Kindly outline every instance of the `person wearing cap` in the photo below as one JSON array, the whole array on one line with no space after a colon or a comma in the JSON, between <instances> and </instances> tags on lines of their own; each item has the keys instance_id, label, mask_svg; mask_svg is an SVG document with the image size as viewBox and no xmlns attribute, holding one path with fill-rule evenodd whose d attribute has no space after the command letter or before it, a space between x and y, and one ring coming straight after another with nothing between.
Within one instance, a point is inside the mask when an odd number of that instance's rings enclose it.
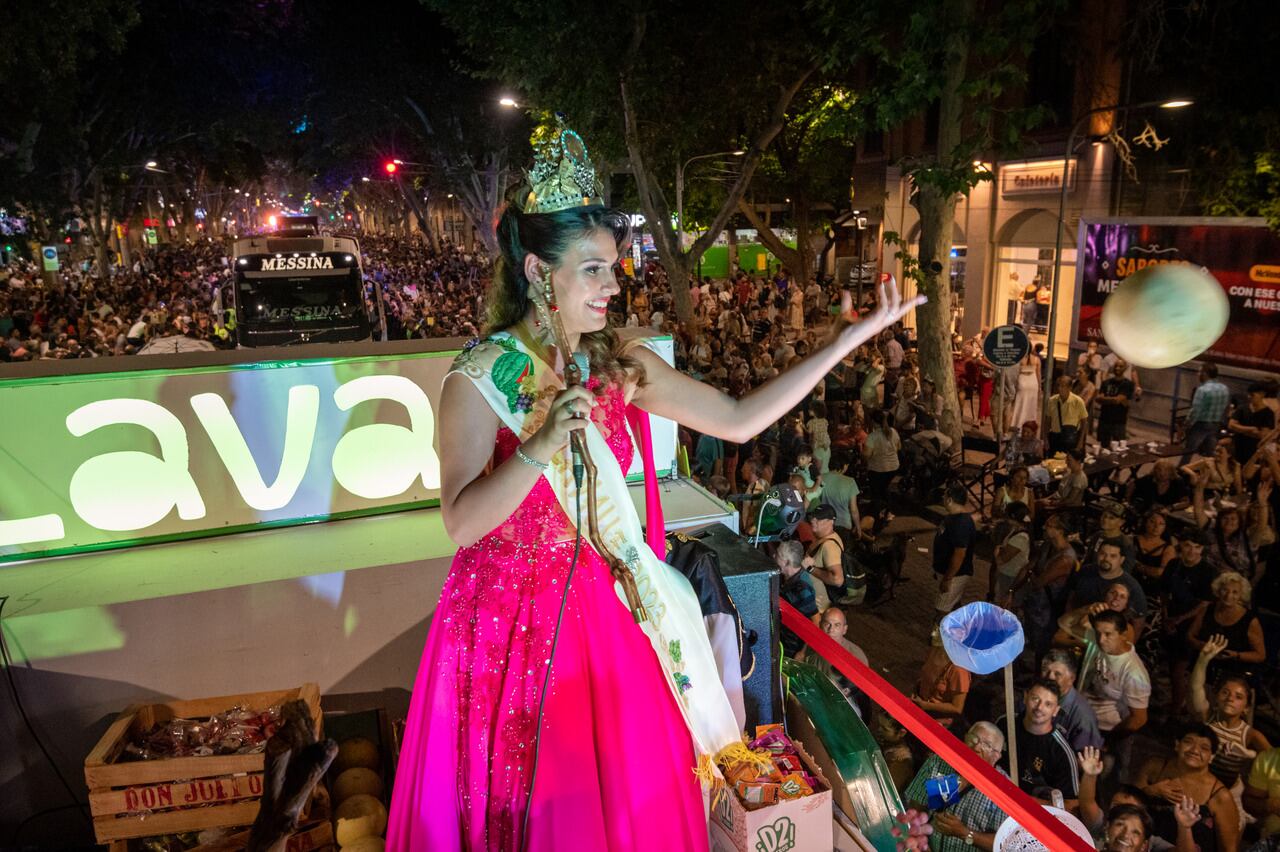
<instances>
[{"instance_id":1,"label":"person wearing cap","mask_svg":"<svg viewBox=\"0 0 1280 852\"><path fill-rule=\"evenodd\" d=\"M1132 537L1124 532L1125 506L1113 499L1100 499L1094 504L1101 512L1099 522L1100 528L1089 541L1083 558L1086 563L1096 562L1099 550L1104 543L1116 544L1120 548L1124 558L1125 570L1131 570L1135 564L1137 552Z\"/></svg>"},{"instance_id":2,"label":"person wearing cap","mask_svg":"<svg viewBox=\"0 0 1280 852\"><path fill-rule=\"evenodd\" d=\"M809 514L810 525L814 534L814 542L810 547L802 563L803 567L824 584L831 601L838 601L845 596L845 577L842 562L843 542L835 528L836 512L830 505L821 504Z\"/></svg>"}]
</instances>

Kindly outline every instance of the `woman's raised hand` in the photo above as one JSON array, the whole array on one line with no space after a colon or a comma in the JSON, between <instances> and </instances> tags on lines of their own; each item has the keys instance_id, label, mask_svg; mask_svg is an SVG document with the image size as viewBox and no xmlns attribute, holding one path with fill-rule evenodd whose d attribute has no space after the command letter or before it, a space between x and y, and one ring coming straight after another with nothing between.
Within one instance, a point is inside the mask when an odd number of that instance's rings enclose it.
<instances>
[{"instance_id":1,"label":"woman's raised hand","mask_svg":"<svg viewBox=\"0 0 1280 852\"><path fill-rule=\"evenodd\" d=\"M1077 754L1079 766L1081 770L1085 775L1092 776L1102 775L1104 764L1099 747L1085 747L1085 748Z\"/></svg>"},{"instance_id":2,"label":"woman's raised hand","mask_svg":"<svg viewBox=\"0 0 1280 852\"><path fill-rule=\"evenodd\" d=\"M1212 634L1205 642L1200 652L1200 656L1210 660L1226 649L1229 643L1228 639L1223 634Z\"/></svg>"},{"instance_id":3,"label":"woman's raised hand","mask_svg":"<svg viewBox=\"0 0 1280 852\"><path fill-rule=\"evenodd\" d=\"M836 333L840 334L847 330L852 330L855 338L849 349L862 344L884 329L891 326L917 307L927 302L927 297L922 294L904 302L898 288L881 281L878 285L878 302L875 310L864 318L859 318L852 301L852 296L848 290L842 290L841 302L840 323L837 323Z\"/></svg>"}]
</instances>

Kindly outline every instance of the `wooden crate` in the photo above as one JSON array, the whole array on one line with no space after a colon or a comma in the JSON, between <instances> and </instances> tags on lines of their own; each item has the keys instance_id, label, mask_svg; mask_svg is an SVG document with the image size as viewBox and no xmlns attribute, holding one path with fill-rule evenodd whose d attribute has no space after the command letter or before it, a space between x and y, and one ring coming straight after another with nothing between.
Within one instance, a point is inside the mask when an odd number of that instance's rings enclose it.
<instances>
[{"instance_id":1,"label":"wooden crate","mask_svg":"<svg viewBox=\"0 0 1280 852\"><path fill-rule=\"evenodd\" d=\"M326 818L301 825L297 831L287 841L286 852L320 852L336 847L332 823ZM247 846L250 831L246 830L232 835L223 841L199 846L189 852L242 852ZM129 852L130 840L114 840L108 846L109 852Z\"/></svg>"},{"instance_id":2,"label":"wooden crate","mask_svg":"<svg viewBox=\"0 0 1280 852\"><path fill-rule=\"evenodd\" d=\"M124 711L113 723L86 758L84 771L97 841L102 842L212 828L248 825L256 818L262 789L264 753L180 758L116 763L131 737L174 718L206 718L241 704L257 712L298 698L306 702L320 734L322 723L318 686L312 682L293 689L135 706Z\"/></svg>"}]
</instances>

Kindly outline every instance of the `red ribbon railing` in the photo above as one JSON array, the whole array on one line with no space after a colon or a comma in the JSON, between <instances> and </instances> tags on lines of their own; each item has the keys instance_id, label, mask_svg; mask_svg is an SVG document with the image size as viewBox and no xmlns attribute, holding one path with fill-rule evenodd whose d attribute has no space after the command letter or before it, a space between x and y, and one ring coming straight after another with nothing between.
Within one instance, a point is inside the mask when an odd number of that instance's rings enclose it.
<instances>
[{"instance_id":1,"label":"red ribbon railing","mask_svg":"<svg viewBox=\"0 0 1280 852\"><path fill-rule=\"evenodd\" d=\"M920 740L928 749L935 753L990 799L995 805L1029 831L1049 849L1076 852L1094 852L1093 847L1082 840L1036 801L988 764L879 675L840 646L784 600L780 602L782 624L793 632Z\"/></svg>"}]
</instances>

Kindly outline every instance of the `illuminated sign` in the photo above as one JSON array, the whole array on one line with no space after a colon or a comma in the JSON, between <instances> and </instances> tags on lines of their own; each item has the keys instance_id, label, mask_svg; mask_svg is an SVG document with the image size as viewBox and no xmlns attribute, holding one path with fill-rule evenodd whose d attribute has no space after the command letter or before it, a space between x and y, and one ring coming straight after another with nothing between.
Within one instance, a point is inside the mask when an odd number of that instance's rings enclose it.
<instances>
[{"instance_id":1,"label":"illuminated sign","mask_svg":"<svg viewBox=\"0 0 1280 852\"><path fill-rule=\"evenodd\" d=\"M334 269L332 258L325 256L316 257L295 257L263 258L261 265L261 271Z\"/></svg>"},{"instance_id":2,"label":"illuminated sign","mask_svg":"<svg viewBox=\"0 0 1280 852\"><path fill-rule=\"evenodd\" d=\"M440 484L439 445L435 417L444 378L457 352L446 351L95 374L60 377L0 380L0 411L13 412L0 429L0 563L78 552L436 506ZM660 474L668 472L676 455L677 427L671 420L652 418L654 457ZM675 354L671 337L652 340L656 353L671 363ZM637 452L628 476L639 477L643 466Z\"/></svg>"},{"instance_id":3,"label":"illuminated sign","mask_svg":"<svg viewBox=\"0 0 1280 852\"><path fill-rule=\"evenodd\" d=\"M1067 165L1067 191L1075 191L1078 158L1072 157L1068 165L1062 158L1032 160L1000 164L1000 177L1001 195L1008 196L1054 193L1061 193L1064 165Z\"/></svg>"},{"instance_id":4,"label":"illuminated sign","mask_svg":"<svg viewBox=\"0 0 1280 852\"><path fill-rule=\"evenodd\" d=\"M6 420L0 440L0 561L336 518L433 505L439 498L439 466L435 416L442 382L454 352L365 357L0 381L0 409L23 414Z\"/></svg>"}]
</instances>

